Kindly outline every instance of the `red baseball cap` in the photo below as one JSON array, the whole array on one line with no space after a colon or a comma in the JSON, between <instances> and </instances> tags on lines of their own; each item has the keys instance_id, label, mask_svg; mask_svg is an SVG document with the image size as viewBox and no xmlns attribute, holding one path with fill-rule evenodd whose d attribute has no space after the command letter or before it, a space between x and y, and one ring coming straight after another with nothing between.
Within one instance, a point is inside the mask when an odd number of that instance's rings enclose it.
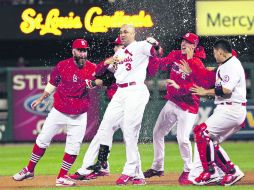
<instances>
[{"instance_id":1,"label":"red baseball cap","mask_svg":"<svg viewBox=\"0 0 254 190\"><path fill-rule=\"evenodd\" d=\"M113 43L112 41L113 44L118 45L122 45L121 39L119 35Z\"/></svg>"},{"instance_id":2,"label":"red baseball cap","mask_svg":"<svg viewBox=\"0 0 254 190\"><path fill-rule=\"evenodd\" d=\"M186 33L182 38L193 44L198 45L199 41L199 38L196 34L192 33Z\"/></svg>"},{"instance_id":3,"label":"red baseball cap","mask_svg":"<svg viewBox=\"0 0 254 190\"><path fill-rule=\"evenodd\" d=\"M78 49L76 48L85 49L89 48L88 45L87 41L83 39L75 39L72 44L72 49Z\"/></svg>"}]
</instances>

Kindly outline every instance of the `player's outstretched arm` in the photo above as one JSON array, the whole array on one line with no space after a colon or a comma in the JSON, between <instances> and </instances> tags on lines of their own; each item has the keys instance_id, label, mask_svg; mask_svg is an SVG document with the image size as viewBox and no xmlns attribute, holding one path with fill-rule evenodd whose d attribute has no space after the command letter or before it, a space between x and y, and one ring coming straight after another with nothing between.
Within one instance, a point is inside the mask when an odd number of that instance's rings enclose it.
<instances>
[{"instance_id":1,"label":"player's outstretched arm","mask_svg":"<svg viewBox=\"0 0 254 190\"><path fill-rule=\"evenodd\" d=\"M153 47L155 51L155 55L157 56L162 55L162 53L163 49L161 47L159 43L156 39L152 37L148 37L147 39L146 37L146 41L152 45L153 45Z\"/></svg>"},{"instance_id":2,"label":"player's outstretched arm","mask_svg":"<svg viewBox=\"0 0 254 190\"><path fill-rule=\"evenodd\" d=\"M215 88L209 89L205 89L199 86L195 85L193 86L195 87L190 88L191 92L194 94L201 96L221 96L221 97L225 95L229 95L233 92L232 91L228 89L221 86L216 86Z\"/></svg>"},{"instance_id":3,"label":"player's outstretched arm","mask_svg":"<svg viewBox=\"0 0 254 190\"><path fill-rule=\"evenodd\" d=\"M45 88L43 93L39 98L32 102L31 107L33 110L34 110L37 105L38 105L46 98L54 91L56 87L51 84L48 82Z\"/></svg>"}]
</instances>

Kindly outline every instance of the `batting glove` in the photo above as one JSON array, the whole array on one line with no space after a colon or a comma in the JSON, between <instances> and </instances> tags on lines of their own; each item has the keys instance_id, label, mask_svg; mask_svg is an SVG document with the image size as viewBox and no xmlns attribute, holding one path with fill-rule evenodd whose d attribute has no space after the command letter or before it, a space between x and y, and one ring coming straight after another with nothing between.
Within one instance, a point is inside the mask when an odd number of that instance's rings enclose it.
<instances>
[{"instance_id":1,"label":"batting glove","mask_svg":"<svg viewBox=\"0 0 254 190\"><path fill-rule=\"evenodd\" d=\"M146 41L154 46L159 46L159 42L155 39L152 37L148 37L146 40Z\"/></svg>"}]
</instances>

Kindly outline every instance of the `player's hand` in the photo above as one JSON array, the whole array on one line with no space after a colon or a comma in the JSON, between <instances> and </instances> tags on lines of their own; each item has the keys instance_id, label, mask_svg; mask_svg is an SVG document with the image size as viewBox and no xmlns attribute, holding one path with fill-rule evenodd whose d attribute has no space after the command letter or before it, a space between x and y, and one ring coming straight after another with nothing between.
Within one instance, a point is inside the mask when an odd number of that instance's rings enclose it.
<instances>
[{"instance_id":1,"label":"player's hand","mask_svg":"<svg viewBox=\"0 0 254 190\"><path fill-rule=\"evenodd\" d=\"M180 87L174 80L168 79L167 78L166 83L168 83L168 85L174 87L175 89L179 89Z\"/></svg>"},{"instance_id":2,"label":"player's hand","mask_svg":"<svg viewBox=\"0 0 254 190\"><path fill-rule=\"evenodd\" d=\"M102 86L103 85L103 81L100 79L96 79L95 82L96 86Z\"/></svg>"},{"instance_id":3,"label":"player's hand","mask_svg":"<svg viewBox=\"0 0 254 190\"><path fill-rule=\"evenodd\" d=\"M104 65L112 64L113 65L118 63L123 60L119 57L117 56L113 56L115 57L111 57L106 60L105 59Z\"/></svg>"},{"instance_id":4,"label":"player's hand","mask_svg":"<svg viewBox=\"0 0 254 190\"><path fill-rule=\"evenodd\" d=\"M187 56L187 60L190 59L192 59L194 55L194 48L192 47L186 47L186 51L185 49Z\"/></svg>"},{"instance_id":5,"label":"player's hand","mask_svg":"<svg viewBox=\"0 0 254 190\"><path fill-rule=\"evenodd\" d=\"M180 63L179 67L184 73L188 74L192 73L192 71L187 61L185 60L180 60L181 65Z\"/></svg>"},{"instance_id":6,"label":"player's hand","mask_svg":"<svg viewBox=\"0 0 254 190\"><path fill-rule=\"evenodd\" d=\"M148 37L146 40L146 41L154 46L159 46L159 42L155 39L152 37Z\"/></svg>"},{"instance_id":7,"label":"player's hand","mask_svg":"<svg viewBox=\"0 0 254 190\"><path fill-rule=\"evenodd\" d=\"M35 109L35 107L40 104L43 100L40 98L37 99L31 103L31 107L34 111Z\"/></svg>"},{"instance_id":8,"label":"player's hand","mask_svg":"<svg viewBox=\"0 0 254 190\"><path fill-rule=\"evenodd\" d=\"M216 67L207 67L205 68L209 71L215 71L216 69Z\"/></svg>"},{"instance_id":9,"label":"player's hand","mask_svg":"<svg viewBox=\"0 0 254 190\"><path fill-rule=\"evenodd\" d=\"M193 94L201 96L206 96L207 94L206 95L207 90L201 87L194 84L194 87L191 87L190 90L192 93Z\"/></svg>"}]
</instances>

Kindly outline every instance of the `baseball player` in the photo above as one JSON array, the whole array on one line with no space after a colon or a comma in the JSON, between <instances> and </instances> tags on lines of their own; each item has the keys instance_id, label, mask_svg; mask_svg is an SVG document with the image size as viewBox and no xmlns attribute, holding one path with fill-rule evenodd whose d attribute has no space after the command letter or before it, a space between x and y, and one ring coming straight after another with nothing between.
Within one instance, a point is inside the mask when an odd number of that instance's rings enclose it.
<instances>
[{"instance_id":1,"label":"baseball player","mask_svg":"<svg viewBox=\"0 0 254 190\"><path fill-rule=\"evenodd\" d=\"M146 71L148 64L149 57L159 52L159 44L154 38L147 38L147 41L135 41L135 28L131 25L124 24L120 30L120 35L124 48L116 52L112 61L108 69L114 72L114 74L118 88L107 108L100 126L98 132L100 134L99 138L100 146L98 156L98 160L95 164L87 168L94 171L98 171L102 168L107 167L107 159L109 151L113 138L113 129L115 125L122 122L121 129L122 129L126 147L126 154L127 160L121 176L116 181L116 185L124 185L130 182L135 185L141 185L145 184L144 176L141 169L141 162L137 144L144 110L149 98L149 92L144 82L146 75Z\"/></svg>"},{"instance_id":2,"label":"baseball player","mask_svg":"<svg viewBox=\"0 0 254 190\"><path fill-rule=\"evenodd\" d=\"M99 140L100 133L98 132L93 139L88 148L83 159L83 163L81 168L79 168L75 174L73 174L69 175L70 178L74 180L89 180L97 178L98 176L102 176L109 175L110 170L109 169L109 163L107 163L107 167L105 169L101 167L101 170L97 171L88 170L87 167L93 165L98 155L99 147L100 147ZM105 61L102 61L101 63L97 65L96 72L96 77L102 78L106 78L105 77L109 79L111 86L107 87L107 91L108 99L111 100L117 89L117 84L115 83L111 84L110 74L109 74L107 69L108 65ZM147 71L147 76L149 77L153 77L157 74L159 66L159 62L157 62L157 57L149 57L149 61ZM119 36L113 43L115 44L114 48L114 52L116 52L124 47ZM113 127L112 134L112 135L119 129L122 124L122 122L119 123ZM162 56L162 50L160 50L160 56ZM110 150L112 145L113 144L110 144Z\"/></svg>"},{"instance_id":3,"label":"baseball player","mask_svg":"<svg viewBox=\"0 0 254 190\"><path fill-rule=\"evenodd\" d=\"M238 131L243 127L246 116L246 84L244 70L239 60L234 56L232 56L232 50L230 42L223 39L221 39L215 42L213 50L216 61L219 65L216 74L216 79L215 88L208 90L198 86L192 87L193 94L203 96L215 96L215 101L216 107L212 115L204 122L194 128L194 135L201 162L204 171L194 180L194 184L198 185L202 185L210 183L214 181L213 175L215 172L215 163L225 174L220 183L225 186L229 186L235 183L244 177L244 173L231 161L225 150L219 145L230 136Z\"/></svg>"},{"instance_id":4,"label":"baseball player","mask_svg":"<svg viewBox=\"0 0 254 190\"><path fill-rule=\"evenodd\" d=\"M99 170L101 171L96 172L89 170L86 168L92 165L93 165L98 155L99 147L100 147L99 140L99 133L97 133L94 137L89 146L84 156L83 161L82 167L78 169L76 173L74 174L69 175L70 178L74 180L89 180L97 178L97 176L104 176L109 175L110 170L109 165L104 169ZM114 76L112 76L113 73L108 70L107 71L108 64L106 64L108 60L106 60L99 63L96 68L95 75L98 79L98 77L102 79L102 77L104 81L103 86L106 82L107 90L106 88L107 97L111 100L117 89L117 85L116 85ZM121 49L123 48L123 46L121 42L120 36L113 42L114 46L114 52L116 52ZM113 129L113 133L120 128L120 125L116 125ZM112 145L111 143L110 148Z\"/></svg>"},{"instance_id":5,"label":"baseball player","mask_svg":"<svg viewBox=\"0 0 254 190\"><path fill-rule=\"evenodd\" d=\"M196 119L200 100L199 96L191 94L190 89L195 83L205 87L209 87L215 79L214 74L209 74L213 71L208 71L204 66L201 60L207 57L202 46L198 46L199 40L198 36L192 33L187 33L182 37L181 50L175 50L169 53L167 57L161 59L161 65L163 70L168 70L168 66L170 66L170 79L167 79L167 94L165 97L168 101L161 111L155 125L153 132L154 158L153 163L151 168L144 172L144 177L149 178L155 176L160 176L164 175L164 137L168 134L175 124L177 124L177 139L181 155L184 162L184 168L178 182L183 185L191 183L188 179L188 174L192 167L192 149L189 137ZM185 70L185 65L189 65L192 72ZM200 78L205 78L201 82Z\"/></svg>"},{"instance_id":6,"label":"baseball player","mask_svg":"<svg viewBox=\"0 0 254 190\"><path fill-rule=\"evenodd\" d=\"M189 180L193 183L196 178L203 172L203 169L199 155L199 153L197 149L197 145L195 142L194 147L194 156L193 165L192 169L191 169L189 174L188 179ZM214 184L218 184L223 178L225 175L223 171L215 164L214 167L215 171L212 175L211 178L213 178ZM237 58L238 56L235 50L232 50L232 55L236 57ZM218 69L215 67L207 67L207 69L214 70L216 71ZM221 148L222 150L222 147Z\"/></svg>"},{"instance_id":7,"label":"baseball player","mask_svg":"<svg viewBox=\"0 0 254 190\"><path fill-rule=\"evenodd\" d=\"M20 181L34 177L34 170L38 162L45 152L47 147L49 146L53 137L58 133L59 129L66 127L67 129L67 135L65 153L63 158L62 165L56 180L56 186L74 186L76 183L68 179L67 174L79 153L80 147L86 131L87 113L89 102L88 89L96 85L98 81L92 81L93 77L92 75L95 71L96 65L87 60L88 45L86 40L82 39L75 39L72 45L72 51L73 57L59 62L51 72L50 79L42 95L30 105L33 109L54 91L54 104L52 109L46 119L41 132L37 138L33 148L31 157L28 165L19 172L13 176L13 180Z\"/></svg>"}]
</instances>

